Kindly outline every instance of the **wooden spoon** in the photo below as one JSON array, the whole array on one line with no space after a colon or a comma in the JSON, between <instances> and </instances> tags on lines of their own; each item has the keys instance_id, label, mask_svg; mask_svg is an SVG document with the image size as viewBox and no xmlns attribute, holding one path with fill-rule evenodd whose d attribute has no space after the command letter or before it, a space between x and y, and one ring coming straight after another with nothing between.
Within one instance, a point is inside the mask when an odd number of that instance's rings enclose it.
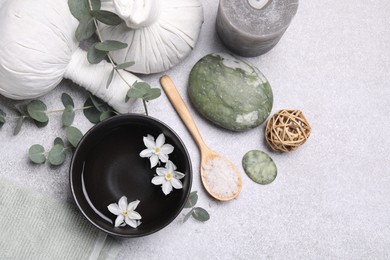
<instances>
[{"instance_id":1,"label":"wooden spoon","mask_svg":"<svg viewBox=\"0 0 390 260\"><path fill-rule=\"evenodd\" d=\"M242 187L242 181L241 176L238 170L233 163L228 160L210 149L205 143L202 138L198 129L191 115L189 110L181 97L174 84L172 80L168 76L164 76L160 78L160 82L164 90L170 101L193 137L197 144L200 150L201 154L201 165L200 170L202 183L207 192L213 197L218 200L223 201L227 201L232 199L238 196L241 191ZM234 171L238 178L237 187L236 192L229 196L223 196L213 191L209 185L205 177L204 165L205 165L211 160L216 158L220 158L224 160L228 166L230 166Z\"/></svg>"}]
</instances>

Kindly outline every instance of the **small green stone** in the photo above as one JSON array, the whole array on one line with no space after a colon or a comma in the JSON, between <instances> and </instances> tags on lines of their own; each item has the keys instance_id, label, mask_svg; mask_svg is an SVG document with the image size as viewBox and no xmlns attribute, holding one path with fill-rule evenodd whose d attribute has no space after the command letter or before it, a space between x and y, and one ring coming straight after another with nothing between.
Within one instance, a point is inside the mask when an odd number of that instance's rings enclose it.
<instances>
[{"instance_id":1,"label":"small green stone","mask_svg":"<svg viewBox=\"0 0 390 260\"><path fill-rule=\"evenodd\" d=\"M188 93L191 100L197 110L206 118L218 125L224 128L235 131L244 131L258 126L264 122L269 115L273 104L273 96L271 87L268 81L258 69L246 62L226 53L215 53L206 56L199 60L190 73Z\"/></svg>"},{"instance_id":2,"label":"small green stone","mask_svg":"<svg viewBox=\"0 0 390 260\"><path fill-rule=\"evenodd\" d=\"M261 151L257 150L253 150L246 153L243 158L242 163L244 169L247 175L255 182L264 185L269 184L274 181L277 175L277 168L274 162L271 157L267 154Z\"/></svg>"}]
</instances>

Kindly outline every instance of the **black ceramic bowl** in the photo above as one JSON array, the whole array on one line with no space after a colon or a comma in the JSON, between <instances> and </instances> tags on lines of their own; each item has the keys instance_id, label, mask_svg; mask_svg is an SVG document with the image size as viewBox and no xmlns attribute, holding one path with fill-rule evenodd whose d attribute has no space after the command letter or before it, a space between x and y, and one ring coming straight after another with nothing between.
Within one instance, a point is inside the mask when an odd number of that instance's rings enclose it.
<instances>
[{"instance_id":1,"label":"black ceramic bowl","mask_svg":"<svg viewBox=\"0 0 390 260\"><path fill-rule=\"evenodd\" d=\"M73 156L70 169L70 184L73 196L78 206L86 218L99 229L111 235L123 237L136 237L148 235L162 229L175 219L183 208L191 190L192 178L192 170L189 155L182 141L172 129L160 121L149 117L131 114L112 117L95 126L87 132L80 142ZM152 185L151 180L155 174L155 168L151 169L149 159L140 157L139 153L146 148L143 142L143 137L150 134L156 138L162 132L166 138L166 142L174 146L174 151L169 155L169 159L177 166L177 170L185 174L185 178L181 179L184 189L175 189L166 196L162 191L161 186ZM117 203L122 196L126 196L129 202L139 199L140 203L136 209L142 216L142 224L135 229L129 226L121 227L114 227L115 215L108 211L107 206L112 203Z\"/></svg>"}]
</instances>

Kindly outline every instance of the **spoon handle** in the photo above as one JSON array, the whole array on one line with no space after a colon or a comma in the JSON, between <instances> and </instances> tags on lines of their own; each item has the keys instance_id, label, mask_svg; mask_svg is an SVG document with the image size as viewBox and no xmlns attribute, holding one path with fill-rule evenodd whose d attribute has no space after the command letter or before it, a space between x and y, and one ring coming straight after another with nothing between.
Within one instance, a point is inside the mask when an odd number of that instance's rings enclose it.
<instances>
[{"instance_id":1,"label":"spoon handle","mask_svg":"<svg viewBox=\"0 0 390 260\"><path fill-rule=\"evenodd\" d=\"M192 117L188 108L184 102L173 82L169 76L165 75L160 78L160 83L162 86L171 103L190 132L198 145L201 152L203 152L209 149L204 142L196 125Z\"/></svg>"}]
</instances>

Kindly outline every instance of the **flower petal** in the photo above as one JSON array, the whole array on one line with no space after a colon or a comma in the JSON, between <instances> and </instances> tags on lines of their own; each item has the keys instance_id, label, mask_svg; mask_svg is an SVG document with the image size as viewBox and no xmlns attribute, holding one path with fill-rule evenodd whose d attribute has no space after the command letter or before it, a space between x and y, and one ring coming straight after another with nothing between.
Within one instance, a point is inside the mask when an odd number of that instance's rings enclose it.
<instances>
[{"instance_id":1,"label":"flower petal","mask_svg":"<svg viewBox=\"0 0 390 260\"><path fill-rule=\"evenodd\" d=\"M115 221L115 227L116 227L120 226L123 222L124 221L124 217L121 213L120 215L118 215Z\"/></svg>"},{"instance_id":2,"label":"flower petal","mask_svg":"<svg viewBox=\"0 0 390 260\"><path fill-rule=\"evenodd\" d=\"M169 160L168 162L167 160L167 163L165 167L166 167L169 172L171 172L177 169L176 165L173 164L173 162Z\"/></svg>"},{"instance_id":3,"label":"flower petal","mask_svg":"<svg viewBox=\"0 0 390 260\"><path fill-rule=\"evenodd\" d=\"M164 144L160 149L162 153L167 154L169 154L173 152L174 148L172 145L168 144Z\"/></svg>"},{"instance_id":4,"label":"flower petal","mask_svg":"<svg viewBox=\"0 0 390 260\"><path fill-rule=\"evenodd\" d=\"M130 226L134 228L135 228L139 225L137 225L137 221L130 219L128 216L125 218L125 222Z\"/></svg>"},{"instance_id":5,"label":"flower petal","mask_svg":"<svg viewBox=\"0 0 390 260\"><path fill-rule=\"evenodd\" d=\"M171 182L172 186L176 189L182 189L183 187L182 182L180 180L173 178L172 177Z\"/></svg>"},{"instance_id":6,"label":"flower petal","mask_svg":"<svg viewBox=\"0 0 390 260\"><path fill-rule=\"evenodd\" d=\"M165 181L165 177L163 176L157 176L153 178L151 182L155 185L160 185L164 183Z\"/></svg>"},{"instance_id":7,"label":"flower petal","mask_svg":"<svg viewBox=\"0 0 390 260\"><path fill-rule=\"evenodd\" d=\"M150 157L151 168L155 167L157 164L159 160L158 156L154 154Z\"/></svg>"},{"instance_id":8,"label":"flower petal","mask_svg":"<svg viewBox=\"0 0 390 260\"><path fill-rule=\"evenodd\" d=\"M150 157L153 153L153 151L152 150L148 148L149 149L146 149L142 150L140 154L139 153L140 157L146 158L144 157Z\"/></svg>"},{"instance_id":9,"label":"flower petal","mask_svg":"<svg viewBox=\"0 0 390 260\"><path fill-rule=\"evenodd\" d=\"M130 203L129 204L127 207L127 211L131 211L135 210L138 205L140 202L141 201L137 200L135 201L134 201Z\"/></svg>"},{"instance_id":10,"label":"flower petal","mask_svg":"<svg viewBox=\"0 0 390 260\"><path fill-rule=\"evenodd\" d=\"M127 198L126 196L122 196L119 201L118 204L120 210L123 211L127 210L128 203Z\"/></svg>"},{"instance_id":11,"label":"flower petal","mask_svg":"<svg viewBox=\"0 0 390 260\"><path fill-rule=\"evenodd\" d=\"M173 171L173 174L176 179L181 179L186 176L185 175L185 174L182 173L177 171Z\"/></svg>"},{"instance_id":12,"label":"flower petal","mask_svg":"<svg viewBox=\"0 0 390 260\"><path fill-rule=\"evenodd\" d=\"M156 148L155 142L151 140L147 137L143 137L143 141L146 147L154 150L155 146Z\"/></svg>"},{"instance_id":13,"label":"flower petal","mask_svg":"<svg viewBox=\"0 0 390 260\"><path fill-rule=\"evenodd\" d=\"M160 176L162 176L166 174L167 173L167 169L162 167L158 167L157 169L156 167L156 173Z\"/></svg>"},{"instance_id":14,"label":"flower petal","mask_svg":"<svg viewBox=\"0 0 390 260\"><path fill-rule=\"evenodd\" d=\"M161 133L157 138L156 141L156 145L157 147L161 147L163 146L165 142L165 138L164 134Z\"/></svg>"},{"instance_id":15,"label":"flower petal","mask_svg":"<svg viewBox=\"0 0 390 260\"><path fill-rule=\"evenodd\" d=\"M141 216L138 212L135 211L130 211L128 215L130 219L138 220L143 218Z\"/></svg>"},{"instance_id":16,"label":"flower petal","mask_svg":"<svg viewBox=\"0 0 390 260\"><path fill-rule=\"evenodd\" d=\"M163 183L162 188L164 194L167 195L172 191L172 186L171 182L167 181L168 182Z\"/></svg>"},{"instance_id":17,"label":"flower petal","mask_svg":"<svg viewBox=\"0 0 390 260\"><path fill-rule=\"evenodd\" d=\"M168 155L161 153L160 154L159 152L158 157L160 161L165 163L166 162L168 161L169 157Z\"/></svg>"},{"instance_id":18,"label":"flower petal","mask_svg":"<svg viewBox=\"0 0 390 260\"><path fill-rule=\"evenodd\" d=\"M153 136L149 134L145 137L148 139L154 142L155 140Z\"/></svg>"},{"instance_id":19,"label":"flower petal","mask_svg":"<svg viewBox=\"0 0 390 260\"><path fill-rule=\"evenodd\" d=\"M110 212L116 215L120 215L121 212L118 205L119 204L113 203L111 204L107 207Z\"/></svg>"}]
</instances>

